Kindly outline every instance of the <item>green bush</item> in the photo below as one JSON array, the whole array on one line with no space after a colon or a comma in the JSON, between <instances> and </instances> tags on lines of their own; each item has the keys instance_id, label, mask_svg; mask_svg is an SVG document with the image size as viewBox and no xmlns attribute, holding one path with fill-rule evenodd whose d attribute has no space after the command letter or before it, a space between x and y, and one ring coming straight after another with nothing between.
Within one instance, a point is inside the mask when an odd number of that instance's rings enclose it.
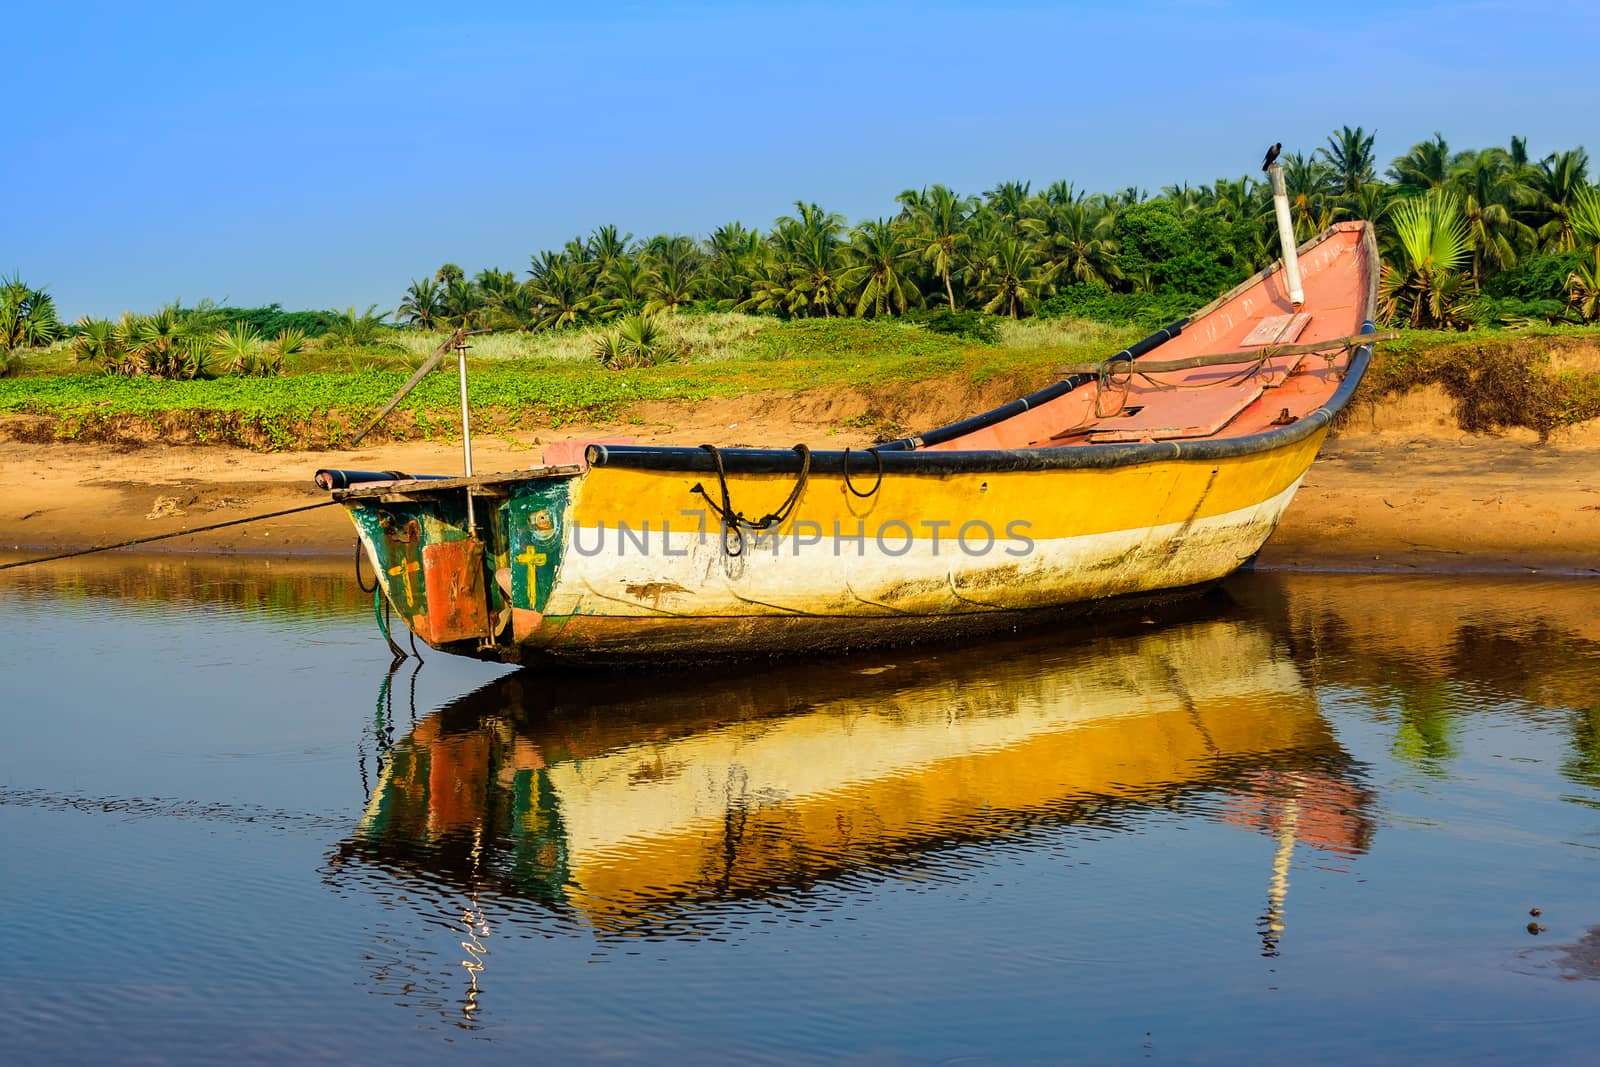
<instances>
[{"instance_id":1,"label":"green bush","mask_svg":"<svg viewBox=\"0 0 1600 1067\"><path fill-rule=\"evenodd\" d=\"M902 316L903 321L916 324L933 333L958 336L987 345L998 344L1000 337L1000 322L997 317L980 312L963 310L954 311L947 309L913 310Z\"/></svg>"},{"instance_id":2,"label":"green bush","mask_svg":"<svg viewBox=\"0 0 1600 1067\"><path fill-rule=\"evenodd\" d=\"M1131 324L1153 329L1185 316L1212 298L1184 294L1143 292L1121 293L1094 284L1077 284L1062 289L1054 296L1042 302L1038 310L1040 318L1067 317L1118 325Z\"/></svg>"},{"instance_id":3,"label":"green bush","mask_svg":"<svg viewBox=\"0 0 1600 1067\"><path fill-rule=\"evenodd\" d=\"M1524 301L1555 300L1564 304L1567 296L1567 280L1572 273L1577 270L1582 258L1581 252L1572 251L1533 256L1488 278L1483 285L1484 296L1499 299L1509 298Z\"/></svg>"}]
</instances>

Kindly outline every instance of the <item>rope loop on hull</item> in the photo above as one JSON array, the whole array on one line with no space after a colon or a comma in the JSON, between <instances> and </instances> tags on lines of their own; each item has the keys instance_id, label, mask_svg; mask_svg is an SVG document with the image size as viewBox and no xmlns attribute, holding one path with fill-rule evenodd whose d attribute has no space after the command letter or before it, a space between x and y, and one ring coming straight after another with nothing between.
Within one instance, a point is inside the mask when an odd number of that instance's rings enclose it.
<instances>
[{"instance_id":1,"label":"rope loop on hull","mask_svg":"<svg viewBox=\"0 0 1600 1067\"><path fill-rule=\"evenodd\" d=\"M690 493L702 496L710 509L718 518L723 527L723 550L727 556L736 557L742 555L746 546L745 531L759 533L781 525L789 517L808 483L811 460L810 448L803 444L797 444L793 450L800 456L801 468L794 486L782 504L775 510L754 521L733 507L722 455L717 446L706 444L700 447L711 455L717 472L720 500L720 505L699 482L690 488Z\"/></svg>"},{"instance_id":2,"label":"rope loop on hull","mask_svg":"<svg viewBox=\"0 0 1600 1067\"><path fill-rule=\"evenodd\" d=\"M863 491L856 489L852 482L849 467L849 460L851 449L846 447L843 462L843 478L846 489L853 495L859 498L866 499L875 495L881 487L884 473L884 465L882 455L877 447L870 448L865 450L876 459L876 478L870 490Z\"/></svg>"}]
</instances>

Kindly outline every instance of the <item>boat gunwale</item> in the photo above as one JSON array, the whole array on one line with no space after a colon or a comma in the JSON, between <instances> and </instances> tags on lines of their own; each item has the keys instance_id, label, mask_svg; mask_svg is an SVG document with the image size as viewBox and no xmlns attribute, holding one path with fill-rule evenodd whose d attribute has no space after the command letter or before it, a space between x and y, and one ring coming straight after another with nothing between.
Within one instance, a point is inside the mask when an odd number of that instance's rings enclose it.
<instances>
[{"instance_id":1,"label":"boat gunwale","mask_svg":"<svg viewBox=\"0 0 1600 1067\"><path fill-rule=\"evenodd\" d=\"M1354 349L1338 389L1321 406L1287 426L1236 437L1017 449L953 450L912 450L907 443L939 438L941 431L967 426L1018 405L1015 415L1055 389L1062 396L1090 378L1079 375L987 412L929 433L869 449L809 451L809 470L813 474L873 475L880 467L886 473L1004 473L1018 471L1117 468L1164 461L1229 459L1265 453L1297 443L1326 427L1349 402L1370 364L1373 346L1371 341ZM723 472L742 474L795 474L802 468L800 449L723 448L714 456L707 447L614 445L594 444L585 452L589 466L701 473L717 472L719 456ZM1360 334L1375 334L1378 251L1373 227L1364 221L1336 223L1298 247L1302 254L1339 233L1359 229L1368 272L1365 308ZM1150 353L1181 331L1174 328L1191 326L1283 268L1276 263L1255 274L1190 316L1151 335L1145 341L1168 334L1145 351Z\"/></svg>"}]
</instances>

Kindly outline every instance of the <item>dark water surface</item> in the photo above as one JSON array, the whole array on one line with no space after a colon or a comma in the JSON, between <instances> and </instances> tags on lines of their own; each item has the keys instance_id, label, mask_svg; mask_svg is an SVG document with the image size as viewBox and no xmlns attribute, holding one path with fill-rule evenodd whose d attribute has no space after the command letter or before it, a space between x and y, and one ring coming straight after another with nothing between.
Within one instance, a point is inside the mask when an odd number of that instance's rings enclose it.
<instances>
[{"instance_id":1,"label":"dark water surface","mask_svg":"<svg viewBox=\"0 0 1600 1067\"><path fill-rule=\"evenodd\" d=\"M0 584L0 1055L7 1063L576 1061L839 1062L1591 1062L1600 1034L1600 582L1254 574L1174 614L953 650L922 649L736 672L562 680L439 656L392 674L369 608L342 566L126 559L10 573Z\"/></svg>"}]
</instances>

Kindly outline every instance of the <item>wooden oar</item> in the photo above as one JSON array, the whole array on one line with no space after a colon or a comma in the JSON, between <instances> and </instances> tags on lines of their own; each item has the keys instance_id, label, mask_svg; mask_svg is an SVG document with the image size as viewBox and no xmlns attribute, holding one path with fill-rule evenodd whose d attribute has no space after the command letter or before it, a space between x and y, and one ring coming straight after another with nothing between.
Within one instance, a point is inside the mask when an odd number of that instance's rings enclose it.
<instances>
[{"instance_id":1,"label":"wooden oar","mask_svg":"<svg viewBox=\"0 0 1600 1067\"><path fill-rule=\"evenodd\" d=\"M1061 376L1084 374L1099 374L1103 368L1126 364L1126 369L1141 374L1172 372L1210 366L1256 362L1284 355L1312 354L1337 349L1351 349L1375 342L1393 340L1400 336L1399 331L1385 331L1376 333L1352 335L1320 342L1292 345L1270 346L1238 351L1204 355L1169 361L1132 360L1114 356L1102 362L1073 364L1055 368L1054 373Z\"/></svg>"},{"instance_id":2,"label":"wooden oar","mask_svg":"<svg viewBox=\"0 0 1600 1067\"><path fill-rule=\"evenodd\" d=\"M377 427L412 390L431 372L438 366L447 353L463 342L469 333L464 327L460 327L431 354L380 412L370 425L352 440L350 447L358 445L364 437Z\"/></svg>"}]
</instances>

